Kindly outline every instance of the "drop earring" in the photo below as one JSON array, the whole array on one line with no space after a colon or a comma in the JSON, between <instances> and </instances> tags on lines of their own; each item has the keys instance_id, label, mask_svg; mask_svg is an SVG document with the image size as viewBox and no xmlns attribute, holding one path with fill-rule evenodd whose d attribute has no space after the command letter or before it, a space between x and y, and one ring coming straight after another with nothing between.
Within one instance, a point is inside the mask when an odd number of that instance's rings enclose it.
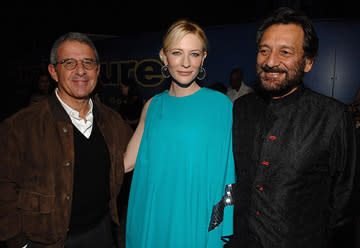
<instances>
[{"instance_id":1,"label":"drop earring","mask_svg":"<svg viewBox=\"0 0 360 248\"><path fill-rule=\"evenodd\" d=\"M169 78L171 76L169 70L168 66L166 65L165 65L161 67L161 73L164 78Z\"/></svg>"},{"instance_id":2,"label":"drop earring","mask_svg":"<svg viewBox=\"0 0 360 248\"><path fill-rule=\"evenodd\" d=\"M197 76L197 79L201 81L202 80L206 77L206 71L205 70L202 66L199 68L199 72Z\"/></svg>"}]
</instances>

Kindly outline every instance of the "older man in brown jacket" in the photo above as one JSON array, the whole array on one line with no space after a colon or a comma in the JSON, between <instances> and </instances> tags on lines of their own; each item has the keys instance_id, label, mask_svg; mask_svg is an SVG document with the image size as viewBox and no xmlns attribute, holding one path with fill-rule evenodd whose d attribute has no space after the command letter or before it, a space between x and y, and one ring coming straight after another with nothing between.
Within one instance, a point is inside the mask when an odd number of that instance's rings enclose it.
<instances>
[{"instance_id":1,"label":"older man in brown jacket","mask_svg":"<svg viewBox=\"0 0 360 248\"><path fill-rule=\"evenodd\" d=\"M96 85L100 69L98 53L92 42L86 35L79 33L68 33L59 38L54 44L50 56L49 72L58 85L52 96L17 113L2 122L0 128L0 240L6 241L9 247L65 247L69 248L86 247L115 247L112 235L112 223L119 224L116 199L122 185L125 169L123 159L123 155L133 130L126 124L118 113L90 97Z\"/></svg>"}]
</instances>

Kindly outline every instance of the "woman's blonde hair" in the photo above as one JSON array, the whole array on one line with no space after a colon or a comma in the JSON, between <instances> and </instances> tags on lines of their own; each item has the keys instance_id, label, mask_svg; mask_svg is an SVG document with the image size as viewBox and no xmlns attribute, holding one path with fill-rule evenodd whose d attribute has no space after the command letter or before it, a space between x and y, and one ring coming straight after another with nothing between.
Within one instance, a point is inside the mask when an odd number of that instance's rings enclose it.
<instances>
[{"instance_id":1,"label":"woman's blonde hair","mask_svg":"<svg viewBox=\"0 0 360 248\"><path fill-rule=\"evenodd\" d=\"M175 43L176 43L186 35L190 33L196 35L200 40L202 44L202 53L207 52L208 46L208 41L204 31L203 30L199 25L191 21L184 19L180 19L172 24L169 28L164 36L163 40L162 49L161 49L164 53L172 48ZM159 55L161 60L163 60L162 56L160 51Z\"/></svg>"}]
</instances>

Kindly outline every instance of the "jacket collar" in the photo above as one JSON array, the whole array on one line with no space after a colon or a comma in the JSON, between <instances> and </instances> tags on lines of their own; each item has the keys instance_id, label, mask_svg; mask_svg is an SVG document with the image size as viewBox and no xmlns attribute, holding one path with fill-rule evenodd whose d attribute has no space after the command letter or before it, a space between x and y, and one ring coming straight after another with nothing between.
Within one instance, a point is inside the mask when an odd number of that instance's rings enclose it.
<instances>
[{"instance_id":1,"label":"jacket collar","mask_svg":"<svg viewBox=\"0 0 360 248\"><path fill-rule=\"evenodd\" d=\"M302 96L305 88L304 84L303 83L299 85L299 86L295 91L288 95L284 97L277 99L272 99L270 100L270 104L275 105L286 105L290 104L294 102L300 97Z\"/></svg>"},{"instance_id":2,"label":"jacket collar","mask_svg":"<svg viewBox=\"0 0 360 248\"><path fill-rule=\"evenodd\" d=\"M55 95L55 91L53 91L53 92L49 98L48 99L50 110L53 114L54 117L56 121L66 122L71 123L71 119L70 118Z\"/></svg>"},{"instance_id":3,"label":"jacket collar","mask_svg":"<svg viewBox=\"0 0 360 248\"><path fill-rule=\"evenodd\" d=\"M66 122L71 124L72 123L70 118L56 96L55 91L49 96L48 100L49 106L52 113L56 121ZM93 103L93 111L94 119L101 122L102 118L102 111L101 111L103 104L101 107L100 104L102 103L92 97Z\"/></svg>"}]
</instances>

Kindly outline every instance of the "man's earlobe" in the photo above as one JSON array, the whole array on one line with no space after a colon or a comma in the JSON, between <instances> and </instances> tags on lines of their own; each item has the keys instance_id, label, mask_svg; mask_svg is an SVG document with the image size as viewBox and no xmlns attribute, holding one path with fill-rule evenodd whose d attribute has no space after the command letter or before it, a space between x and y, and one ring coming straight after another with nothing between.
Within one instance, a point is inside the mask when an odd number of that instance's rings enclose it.
<instances>
[{"instance_id":1,"label":"man's earlobe","mask_svg":"<svg viewBox=\"0 0 360 248\"><path fill-rule=\"evenodd\" d=\"M306 58L306 62L305 62L306 64L305 65L304 72L309 72L311 69L313 65L314 61L313 59Z\"/></svg>"}]
</instances>

